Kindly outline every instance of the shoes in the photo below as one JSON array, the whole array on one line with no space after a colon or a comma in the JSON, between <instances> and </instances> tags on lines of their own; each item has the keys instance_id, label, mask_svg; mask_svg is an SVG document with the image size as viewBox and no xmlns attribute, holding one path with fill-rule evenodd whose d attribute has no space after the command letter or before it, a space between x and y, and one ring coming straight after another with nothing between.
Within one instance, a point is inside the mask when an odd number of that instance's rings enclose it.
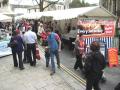
<instances>
[{"instance_id":1,"label":"shoes","mask_svg":"<svg viewBox=\"0 0 120 90\"><path fill-rule=\"evenodd\" d=\"M36 66L36 62L33 62L33 66Z\"/></svg>"},{"instance_id":2,"label":"shoes","mask_svg":"<svg viewBox=\"0 0 120 90\"><path fill-rule=\"evenodd\" d=\"M22 67L24 68L20 68L20 70L24 70L26 68Z\"/></svg>"},{"instance_id":3,"label":"shoes","mask_svg":"<svg viewBox=\"0 0 120 90\"><path fill-rule=\"evenodd\" d=\"M52 71L50 74L51 76L55 74L55 71Z\"/></svg>"},{"instance_id":4,"label":"shoes","mask_svg":"<svg viewBox=\"0 0 120 90\"><path fill-rule=\"evenodd\" d=\"M37 63L30 63L30 66L34 66L35 68L36 64Z\"/></svg>"},{"instance_id":5,"label":"shoes","mask_svg":"<svg viewBox=\"0 0 120 90\"><path fill-rule=\"evenodd\" d=\"M77 69L78 68L74 68L75 72Z\"/></svg>"},{"instance_id":6,"label":"shoes","mask_svg":"<svg viewBox=\"0 0 120 90\"><path fill-rule=\"evenodd\" d=\"M25 60L24 60L23 59L23 63L29 63L28 59L27 61Z\"/></svg>"},{"instance_id":7,"label":"shoes","mask_svg":"<svg viewBox=\"0 0 120 90\"><path fill-rule=\"evenodd\" d=\"M102 77L100 81L100 82L104 84L106 82L106 78L104 77Z\"/></svg>"},{"instance_id":8,"label":"shoes","mask_svg":"<svg viewBox=\"0 0 120 90\"><path fill-rule=\"evenodd\" d=\"M49 65L46 65L46 67L49 67Z\"/></svg>"},{"instance_id":9,"label":"shoes","mask_svg":"<svg viewBox=\"0 0 120 90\"><path fill-rule=\"evenodd\" d=\"M18 65L14 65L14 67L18 67Z\"/></svg>"},{"instance_id":10,"label":"shoes","mask_svg":"<svg viewBox=\"0 0 120 90\"><path fill-rule=\"evenodd\" d=\"M14 66L15 68L19 66Z\"/></svg>"},{"instance_id":11,"label":"shoes","mask_svg":"<svg viewBox=\"0 0 120 90\"><path fill-rule=\"evenodd\" d=\"M58 65L59 70L60 69L60 65Z\"/></svg>"}]
</instances>

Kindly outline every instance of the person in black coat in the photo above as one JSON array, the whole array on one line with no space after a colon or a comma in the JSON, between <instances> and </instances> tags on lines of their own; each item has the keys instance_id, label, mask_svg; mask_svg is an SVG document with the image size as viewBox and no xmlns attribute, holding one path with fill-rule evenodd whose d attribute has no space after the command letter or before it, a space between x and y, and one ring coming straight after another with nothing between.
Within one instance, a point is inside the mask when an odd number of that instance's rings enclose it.
<instances>
[{"instance_id":1,"label":"person in black coat","mask_svg":"<svg viewBox=\"0 0 120 90\"><path fill-rule=\"evenodd\" d=\"M12 35L10 42L11 45L10 46L12 50L13 59L14 65L14 67L19 67L21 71L22 70L24 69L22 58L22 54L24 45L24 43L20 35L19 36L19 32L14 31L13 33L13 37ZM18 59L17 61L17 57L18 55ZM19 59L19 63L18 61Z\"/></svg>"},{"instance_id":2,"label":"person in black coat","mask_svg":"<svg viewBox=\"0 0 120 90\"><path fill-rule=\"evenodd\" d=\"M104 69L106 65L105 58L101 52L100 51L100 44L97 42L95 41L91 43L90 48L91 52L86 55L85 64L84 66L86 79L86 90L92 90L92 86L94 89L95 90L100 90L99 83L100 79L102 78L103 70Z\"/></svg>"}]
</instances>

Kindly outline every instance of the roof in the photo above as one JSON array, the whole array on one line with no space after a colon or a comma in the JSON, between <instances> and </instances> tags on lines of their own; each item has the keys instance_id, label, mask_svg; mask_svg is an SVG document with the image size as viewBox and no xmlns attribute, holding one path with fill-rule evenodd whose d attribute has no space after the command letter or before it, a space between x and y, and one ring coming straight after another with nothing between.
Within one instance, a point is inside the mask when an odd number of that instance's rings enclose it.
<instances>
[{"instance_id":1,"label":"roof","mask_svg":"<svg viewBox=\"0 0 120 90\"><path fill-rule=\"evenodd\" d=\"M83 16L90 17L106 17L115 18L117 17L104 8L100 6L93 6L91 7L85 7L79 8L67 9L63 10L49 11L43 12L29 13L22 16L21 15L21 19L22 17L30 19L37 19L41 17L42 16L52 16L54 20L56 20L69 19Z\"/></svg>"}]
</instances>

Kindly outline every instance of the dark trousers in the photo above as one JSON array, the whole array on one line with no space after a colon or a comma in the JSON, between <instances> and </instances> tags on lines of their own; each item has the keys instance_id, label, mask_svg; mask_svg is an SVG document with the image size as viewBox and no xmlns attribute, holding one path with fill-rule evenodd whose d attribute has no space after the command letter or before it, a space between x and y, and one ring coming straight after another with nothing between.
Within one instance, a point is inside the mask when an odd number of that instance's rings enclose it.
<instances>
[{"instance_id":1,"label":"dark trousers","mask_svg":"<svg viewBox=\"0 0 120 90\"><path fill-rule=\"evenodd\" d=\"M12 52L13 56L13 60L15 68L16 67L18 67L17 55L18 55L19 63L19 68L23 68L23 67L22 54L22 52L16 53L17 52Z\"/></svg>"},{"instance_id":2,"label":"dark trousers","mask_svg":"<svg viewBox=\"0 0 120 90\"><path fill-rule=\"evenodd\" d=\"M83 69L82 58L82 54L78 55L76 55L76 61L74 67L74 69L77 69L79 67L81 69Z\"/></svg>"},{"instance_id":3,"label":"dark trousers","mask_svg":"<svg viewBox=\"0 0 120 90\"><path fill-rule=\"evenodd\" d=\"M92 90L92 86L94 89L95 90L101 90L99 86L99 83L102 76L103 72L99 72L101 73L97 73L96 75L91 75L89 74L86 78L86 90Z\"/></svg>"},{"instance_id":4,"label":"dark trousers","mask_svg":"<svg viewBox=\"0 0 120 90\"><path fill-rule=\"evenodd\" d=\"M33 44L27 44L27 56L31 66L36 65L36 47L35 43Z\"/></svg>"},{"instance_id":5,"label":"dark trousers","mask_svg":"<svg viewBox=\"0 0 120 90\"><path fill-rule=\"evenodd\" d=\"M49 66L50 54L46 53L45 53L46 65L47 68Z\"/></svg>"},{"instance_id":6,"label":"dark trousers","mask_svg":"<svg viewBox=\"0 0 120 90\"><path fill-rule=\"evenodd\" d=\"M74 45L71 43L75 41L75 38L71 38L70 36L69 41L69 50L73 50L74 49Z\"/></svg>"},{"instance_id":7,"label":"dark trousers","mask_svg":"<svg viewBox=\"0 0 120 90\"><path fill-rule=\"evenodd\" d=\"M86 90L92 90L92 86L94 89L95 90L100 90L99 85L99 81L91 79L92 78L87 78L87 83Z\"/></svg>"}]
</instances>

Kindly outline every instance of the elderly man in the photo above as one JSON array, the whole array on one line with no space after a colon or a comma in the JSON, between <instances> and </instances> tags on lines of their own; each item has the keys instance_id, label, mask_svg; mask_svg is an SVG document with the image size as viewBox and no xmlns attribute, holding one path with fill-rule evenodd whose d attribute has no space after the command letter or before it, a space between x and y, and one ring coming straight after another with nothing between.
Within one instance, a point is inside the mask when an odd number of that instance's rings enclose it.
<instances>
[{"instance_id":1,"label":"elderly man","mask_svg":"<svg viewBox=\"0 0 120 90\"><path fill-rule=\"evenodd\" d=\"M27 56L31 66L36 66L36 55L35 57L36 53L36 49L37 37L36 33L32 31L32 27L30 26L28 26L28 30L29 31L25 32L24 38L27 45ZM33 56L33 60L32 58Z\"/></svg>"}]
</instances>

